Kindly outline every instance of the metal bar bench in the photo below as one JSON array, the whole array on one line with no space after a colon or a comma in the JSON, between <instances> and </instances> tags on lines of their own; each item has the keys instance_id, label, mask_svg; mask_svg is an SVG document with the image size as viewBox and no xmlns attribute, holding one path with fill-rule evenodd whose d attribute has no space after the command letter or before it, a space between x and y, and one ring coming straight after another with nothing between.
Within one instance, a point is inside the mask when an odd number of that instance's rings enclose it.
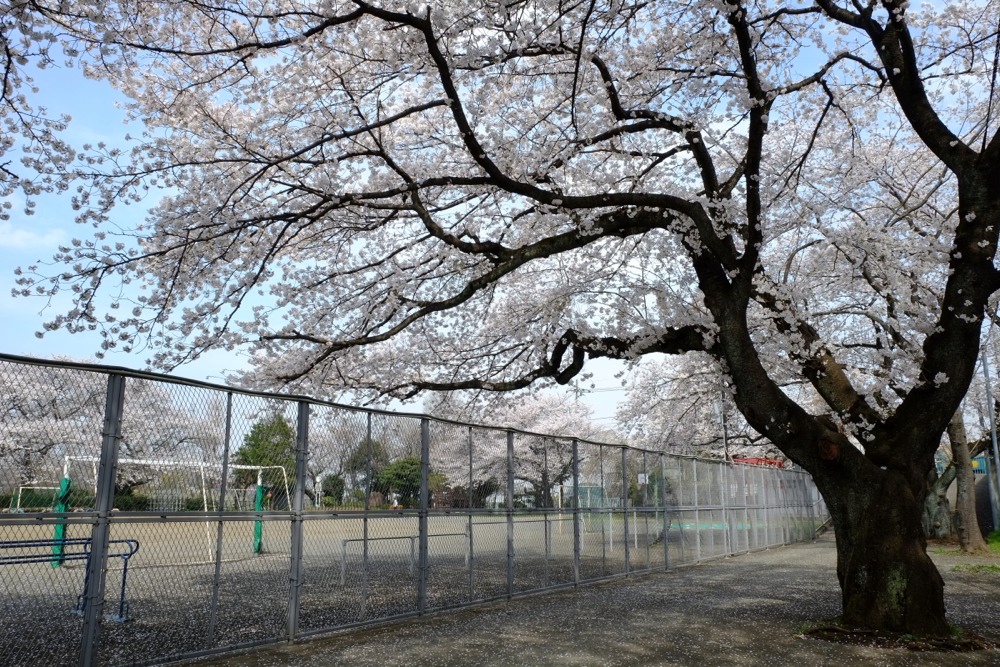
<instances>
[{"instance_id":1,"label":"metal bar bench","mask_svg":"<svg viewBox=\"0 0 1000 667\"><path fill-rule=\"evenodd\" d=\"M59 538L52 539L8 540L0 542L0 566L37 563L51 563L53 559L53 549L60 549L59 558L63 561L85 561L85 574L83 590L77 597L77 603L72 613L82 616L86 608L88 594L92 538ZM109 549L108 558L120 558L122 562L122 574L117 613L107 616L111 621L124 622L128 620L129 605L126 599L126 588L129 559L139 550L139 541L134 539L109 540ZM4 553L16 550L28 553ZM121 549L115 549L113 545L121 545Z\"/></svg>"}]
</instances>

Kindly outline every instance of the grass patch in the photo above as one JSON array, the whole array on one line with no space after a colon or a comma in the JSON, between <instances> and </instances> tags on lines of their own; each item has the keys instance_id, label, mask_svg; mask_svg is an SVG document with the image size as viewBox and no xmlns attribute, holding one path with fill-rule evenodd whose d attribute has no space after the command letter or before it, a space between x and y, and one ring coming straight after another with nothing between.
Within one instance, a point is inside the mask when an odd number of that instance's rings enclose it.
<instances>
[{"instance_id":1,"label":"grass patch","mask_svg":"<svg viewBox=\"0 0 1000 667\"><path fill-rule=\"evenodd\" d=\"M965 555L963 551L959 548L953 548L953 544L949 541L943 543L937 542L938 546L933 546L928 548L928 553L940 555L958 556ZM985 540L988 548L993 555L1000 556L1000 531L995 531L986 536Z\"/></svg>"},{"instance_id":2,"label":"grass patch","mask_svg":"<svg viewBox=\"0 0 1000 667\"><path fill-rule=\"evenodd\" d=\"M941 547L937 547L930 550L932 554L933 553L939 555L963 555L961 549L952 549Z\"/></svg>"},{"instance_id":3,"label":"grass patch","mask_svg":"<svg viewBox=\"0 0 1000 667\"><path fill-rule=\"evenodd\" d=\"M1000 565L992 564L959 564L954 566L953 571L969 572L981 574L995 574L1000 575Z\"/></svg>"},{"instance_id":4,"label":"grass patch","mask_svg":"<svg viewBox=\"0 0 1000 667\"><path fill-rule=\"evenodd\" d=\"M1000 531L993 531L987 536L986 541L988 546L995 554L1000 555Z\"/></svg>"},{"instance_id":5,"label":"grass patch","mask_svg":"<svg viewBox=\"0 0 1000 667\"><path fill-rule=\"evenodd\" d=\"M807 635L818 630L819 629L831 626L840 626L842 622L842 616L838 616L829 619L817 620L810 620L804 622L796 628L795 633L798 635Z\"/></svg>"}]
</instances>

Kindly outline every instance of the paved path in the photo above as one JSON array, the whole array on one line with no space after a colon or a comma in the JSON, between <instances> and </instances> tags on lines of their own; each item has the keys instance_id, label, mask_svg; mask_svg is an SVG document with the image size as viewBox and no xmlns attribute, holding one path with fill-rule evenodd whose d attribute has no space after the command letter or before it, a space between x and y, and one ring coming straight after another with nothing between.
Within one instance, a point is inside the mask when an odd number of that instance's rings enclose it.
<instances>
[{"instance_id":1,"label":"paved path","mask_svg":"<svg viewBox=\"0 0 1000 667\"><path fill-rule=\"evenodd\" d=\"M798 629L806 622L837 616L840 609L832 535L815 542L775 549L655 574L453 612L369 630L334 635L294 645L285 645L201 663L215 667L351 666L356 667L549 667L704 666L777 667L863 665L867 667L1000 665L1000 650L958 654L841 645L799 636ZM951 621L973 632L1000 641L1000 574L954 569L963 564L999 564L1000 558L979 559L936 553L932 554L946 580L946 597Z\"/></svg>"}]
</instances>

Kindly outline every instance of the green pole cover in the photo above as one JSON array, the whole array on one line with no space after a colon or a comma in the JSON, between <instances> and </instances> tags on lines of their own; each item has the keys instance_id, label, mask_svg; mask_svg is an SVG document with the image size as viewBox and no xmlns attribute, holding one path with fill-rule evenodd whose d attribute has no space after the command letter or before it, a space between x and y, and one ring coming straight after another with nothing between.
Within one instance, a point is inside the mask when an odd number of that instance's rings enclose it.
<instances>
[{"instance_id":1,"label":"green pole cover","mask_svg":"<svg viewBox=\"0 0 1000 667\"><path fill-rule=\"evenodd\" d=\"M51 566L55 568L59 567L64 564L64 542L66 535L66 524L63 520L55 524L54 530ZM63 513L68 511L68 506L71 484L70 478L64 477L60 483L59 490L52 510L57 513Z\"/></svg>"},{"instance_id":2,"label":"green pole cover","mask_svg":"<svg viewBox=\"0 0 1000 667\"><path fill-rule=\"evenodd\" d=\"M254 522L253 548L253 552L257 554L262 553L263 549L262 538L262 521L258 520ZM260 512L264 510L264 502L265 490L263 485L258 484L256 490L254 508L255 512Z\"/></svg>"}]
</instances>

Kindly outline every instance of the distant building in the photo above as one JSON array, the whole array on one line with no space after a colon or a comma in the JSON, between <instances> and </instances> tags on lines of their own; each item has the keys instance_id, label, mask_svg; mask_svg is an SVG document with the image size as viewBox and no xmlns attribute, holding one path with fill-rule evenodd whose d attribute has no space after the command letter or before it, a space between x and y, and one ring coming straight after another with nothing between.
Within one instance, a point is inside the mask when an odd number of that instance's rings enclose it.
<instances>
[{"instance_id":1,"label":"distant building","mask_svg":"<svg viewBox=\"0 0 1000 667\"><path fill-rule=\"evenodd\" d=\"M985 454L974 457L971 461L974 475L987 475L987 460Z\"/></svg>"}]
</instances>

